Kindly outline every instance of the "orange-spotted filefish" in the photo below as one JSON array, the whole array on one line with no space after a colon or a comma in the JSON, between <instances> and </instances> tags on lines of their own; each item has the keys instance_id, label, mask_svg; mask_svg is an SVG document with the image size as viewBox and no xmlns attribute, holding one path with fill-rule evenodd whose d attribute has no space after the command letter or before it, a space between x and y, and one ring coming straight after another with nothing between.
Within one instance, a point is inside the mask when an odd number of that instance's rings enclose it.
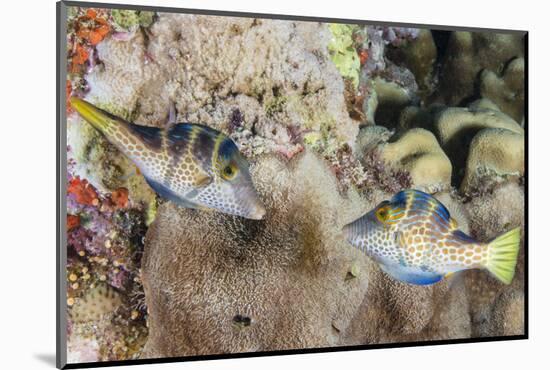
<instances>
[{"instance_id":1,"label":"orange-spotted filefish","mask_svg":"<svg viewBox=\"0 0 550 370\"><path fill-rule=\"evenodd\" d=\"M515 228L486 243L480 242L458 229L457 223L451 216L447 208L431 195L415 190L406 190L398 193L389 201L384 201L375 208L358 219L343 228L349 242L375 260L386 273L400 281L420 285L429 285L437 282L446 276L461 270L474 269L486 269L499 280L506 284L510 284L514 276L520 240L520 228Z\"/></svg>"},{"instance_id":2,"label":"orange-spotted filefish","mask_svg":"<svg viewBox=\"0 0 550 370\"><path fill-rule=\"evenodd\" d=\"M262 219L265 214L265 209L257 194L249 172L249 164L232 140L223 133L203 125L186 123L173 124L163 128L143 126L128 122L79 98L73 97L69 100L73 108L87 121L99 131L137 166L151 187L161 196L183 207L199 209L214 209L224 213L255 219Z\"/></svg>"}]
</instances>

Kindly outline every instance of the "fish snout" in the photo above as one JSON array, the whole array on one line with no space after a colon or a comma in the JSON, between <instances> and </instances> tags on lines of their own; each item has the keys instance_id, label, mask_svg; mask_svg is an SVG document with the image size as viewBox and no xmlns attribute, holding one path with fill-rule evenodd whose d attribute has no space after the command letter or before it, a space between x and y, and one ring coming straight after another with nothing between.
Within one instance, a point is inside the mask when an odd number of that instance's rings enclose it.
<instances>
[{"instance_id":1,"label":"fish snout","mask_svg":"<svg viewBox=\"0 0 550 370\"><path fill-rule=\"evenodd\" d=\"M250 219L259 220L263 219L266 213L265 207L259 202L251 209L249 216Z\"/></svg>"},{"instance_id":2,"label":"fish snout","mask_svg":"<svg viewBox=\"0 0 550 370\"><path fill-rule=\"evenodd\" d=\"M239 191L236 196L239 203L243 205L242 210L242 216L250 219L259 220L263 219L266 213L266 210L258 194L252 185L241 187Z\"/></svg>"},{"instance_id":3,"label":"fish snout","mask_svg":"<svg viewBox=\"0 0 550 370\"><path fill-rule=\"evenodd\" d=\"M348 242L352 243L353 239L353 223L349 223L351 224L347 224L342 228L342 232L345 238Z\"/></svg>"},{"instance_id":4,"label":"fish snout","mask_svg":"<svg viewBox=\"0 0 550 370\"><path fill-rule=\"evenodd\" d=\"M367 234L368 228L367 223L368 225L368 214L367 214L346 225L342 228L342 232L348 242L353 245L360 243L360 240L364 238Z\"/></svg>"},{"instance_id":5,"label":"fish snout","mask_svg":"<svg viewBox=\"0 0 550 370\"><path fill-rule=\"evenodd\" d=\"M237 188L236 197L240 203L244 206L244 211L245 215L242 216L250 219L259 220L263 219L266 213L265 207L261 199L250 178L247 178L247 181L242 182Z\"/></svg>"}]
</instances>

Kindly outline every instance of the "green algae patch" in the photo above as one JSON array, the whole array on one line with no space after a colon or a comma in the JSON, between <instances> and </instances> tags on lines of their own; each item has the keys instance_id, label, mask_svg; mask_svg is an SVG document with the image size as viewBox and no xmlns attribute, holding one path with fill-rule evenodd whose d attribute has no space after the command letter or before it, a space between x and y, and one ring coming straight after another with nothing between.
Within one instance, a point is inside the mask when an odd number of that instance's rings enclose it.
<instances>
[{"instance_id":1,"label":"green algae patch","mask_svg":"<svg viewBox=\"0 0 550 370\"><path fill-rule=\"evenodd\" d=\"M149 27L153 23L154 19L154 12L129 10L113 9L111 14L115 28L119 31L129 31L134 29L140 26L145 27Z\"/></svg>"},{"instance_id":2,"label":"green algae patch","mask_svg":"<svg viewBox=\"0 0 550 370\"><path fill-rule=\"evenodd\" d=\"M157 203L156 198L150 201L147 205L145 212L145 222L147 227L149 227L153 222L155 220L158 208L158 204Z\"/></svg>"},{"instance_id":3,"label":"green algae patch","mask_svg":"<svg viewBox=\"0 0 550 370\"><path fill-rule=\"evenodd\" d=\"M266 113L267 116L272 117L276 114L276 113L284 111L284 107L287 102L288 98L284 96L276 96L266 101L264 105L264 109Z\"/></svg>"},{"instance_id":4,"label":"green algae patch","mask_svg":"<svg viewBox=\"0 0 550 370\"><path fill-rule=\"evenodd\" d=\"M358 27L354 25L334 24L329 24L329 29L332 35L332 38L328 46L330 57L338 70L343 77L351 80L355 88L357 88L359 83L360 60L354 45L353 36L354 33Z\"/></svg>"}]
</instances>

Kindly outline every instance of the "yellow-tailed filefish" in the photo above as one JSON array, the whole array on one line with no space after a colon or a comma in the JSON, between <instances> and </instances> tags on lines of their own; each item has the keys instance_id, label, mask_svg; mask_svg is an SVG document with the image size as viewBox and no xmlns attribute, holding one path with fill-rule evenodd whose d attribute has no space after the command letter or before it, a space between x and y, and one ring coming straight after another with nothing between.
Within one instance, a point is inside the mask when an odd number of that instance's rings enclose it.
<instances>
[{"instance_id":1,"label":"yellow-tailed filefish","mask_svg":"<svg viewBox=\"0 0 550 370\"><path fill-rule=\"evenodd\" d=\"M504 233L488 243L480 242L459 230L457 224L443 204L429 194L415 190L407 190L397 193L390 201L383 201L374 209L355 221L345 226L344 230L349 242L372 258L380 265L381 269L397 280L413 284L424 285L436 283L446 276L458 271L470 269L486 269L499 280L506 284L510 284L514 276L520 240L520 229L516 228Z\"/></svg>"},{"instance_id":2,"label":"yellow-tailed filefish","mask_svg":"<svg viewBox=\"0 0 550 370\"><path fill-rule=\"evenodd\" d=\"M206 126L196 124L182 123L170 125L163 129L133 124L111 114L79 98L73 97L70 100L72 106L81 116L98 130L114 145L131 160L135 163L151 187L161 196L183 207L199 209L215 209L224 213L255 219L262 219L266 212L254 187L249 171L249 165L232 140L222 133Z\"/></svg>"}]
</instances>

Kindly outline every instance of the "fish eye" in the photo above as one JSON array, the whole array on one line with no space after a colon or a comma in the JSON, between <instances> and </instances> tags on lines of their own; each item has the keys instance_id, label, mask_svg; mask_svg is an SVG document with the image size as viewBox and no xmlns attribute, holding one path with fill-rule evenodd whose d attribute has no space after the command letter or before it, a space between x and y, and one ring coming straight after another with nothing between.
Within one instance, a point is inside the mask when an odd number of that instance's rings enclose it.
<instances>
[{"instance_id":1,"label":"fish eye","mask_svg":"<svg viewBox=\"0 0 550 370\"><path fill-rule=\"evenodd\" d=\"M222 171L222 177L228 180L230 180L235 177L235 176L237 172L237 168L234 166L230 164L229 164L223 168Z\"/></svg>"},{"instance_id":2,"label":"fish eye","mask_svg":"<svg viewBox=\"0 0 550 370\"><path fill-rule=\"evenodd\" d=\"M380 222L386 222L389 217L389 211L387 206L383 206L376 211L376 216Z\"/></svg>"}]
</instances>

